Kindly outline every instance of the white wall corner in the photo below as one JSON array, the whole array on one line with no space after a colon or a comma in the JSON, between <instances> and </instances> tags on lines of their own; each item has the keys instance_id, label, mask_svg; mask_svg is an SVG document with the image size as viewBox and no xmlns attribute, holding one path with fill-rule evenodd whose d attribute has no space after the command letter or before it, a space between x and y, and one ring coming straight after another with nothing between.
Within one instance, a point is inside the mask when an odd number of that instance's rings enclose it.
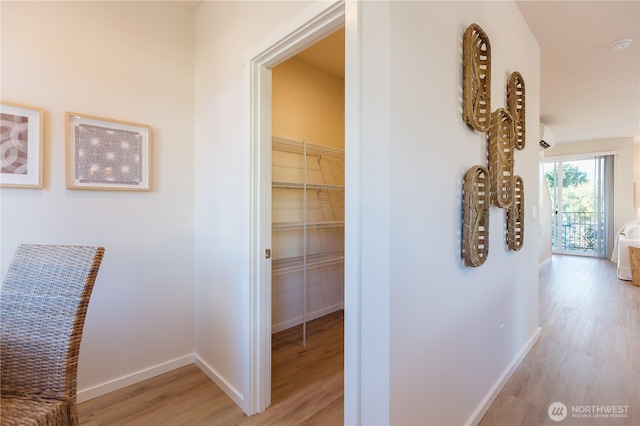
<instances>
[{"instance_id":1,"label":"white wall corner","mask_svg":"<svg viewBox=\"0 0 640 426\"><path fill-rule=\"evenodd\" d=\"M242 393L221 376L217 371L204 361L196 354L194 354L193 359L194 364L200 368L215 384L219 387L246 413L248 413L248 409L246 401Z\"/></svg>"}]
</instances>

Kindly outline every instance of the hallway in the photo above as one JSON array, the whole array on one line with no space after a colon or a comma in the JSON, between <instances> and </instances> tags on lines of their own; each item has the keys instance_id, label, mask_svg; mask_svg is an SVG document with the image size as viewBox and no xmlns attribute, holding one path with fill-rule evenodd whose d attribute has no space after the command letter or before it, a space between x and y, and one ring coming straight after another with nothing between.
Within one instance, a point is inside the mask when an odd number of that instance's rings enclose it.
<instances>
[{"instance_id":1,"label":"hallway","mask_svg":"<svg viewBox=\"0 0 640 426\"><path fill-rule=\"evenodd\" d=\"M555 424L548 415L549 404L561 401L567 408L567 415L561 425L640 425L640 289L629 282L617 280L615 264L606 260L585 257L555 255L552 262L547 262L540 270L540 315L541 337L510 379L481 421L481 426ZM604 414L613 410L619 414Z\"/></svg>"}]
</instances>

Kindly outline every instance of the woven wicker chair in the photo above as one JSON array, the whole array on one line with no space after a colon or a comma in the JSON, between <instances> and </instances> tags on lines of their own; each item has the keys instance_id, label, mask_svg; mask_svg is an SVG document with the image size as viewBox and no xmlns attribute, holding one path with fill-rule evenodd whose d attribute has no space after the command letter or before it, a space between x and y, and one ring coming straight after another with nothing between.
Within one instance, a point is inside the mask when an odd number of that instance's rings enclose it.
<instances>
[{"instance_id":1,"label":"woven wicker chair","mask_svg":"<svg viewBox=\"0 0 640 426\"><path fill-rule=\"evenodd\" d=\"M75 425L79 424L76 398L78 357L84 322L91 293L104 252L103 247L19 245L3 283L0 303L1 333L0 347L1 379L0 424L5 425Z\"/></svg>"}]
</instances>

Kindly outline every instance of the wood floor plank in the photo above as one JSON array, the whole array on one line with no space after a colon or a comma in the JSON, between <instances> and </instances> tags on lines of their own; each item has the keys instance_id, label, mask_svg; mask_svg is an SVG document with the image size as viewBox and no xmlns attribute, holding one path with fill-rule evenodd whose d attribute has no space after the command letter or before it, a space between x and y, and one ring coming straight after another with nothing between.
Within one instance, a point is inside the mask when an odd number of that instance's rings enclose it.
<instances>
[{"instance_id":1,"label":"wood floor plank","mask_svg":"<svg viewBox=\"0 0 640 426\"><path fill-rule=\"evenodd\" d=\"M505 426L553 424L587 426L622 426L640 424L640 288L616 278L615 265L605 260L571 256L554 256L553 262L544 266L540 273L540 313L541 337L507 383L481 421L480 426ZM202 372L194 364L80 404L79 409L82 426L127 425L226 425L252 426L275 425L338 425L343 423L343 315L342 311L308 323L307 348L301 347L301 328L285 330L272 337L272 404L264 413L248 417ZM559 424L548 417L548 406L555 401L564 403L570 412L573 406L629 406L624 417L568 417Z\"/></svg>"},{"instance_id":2,"label":"wood floor plank","mask_svg":"<svg viewBox=\"0 0 640 426\"><path fill-rule=\"evenodd\" d=\"M595 426L639 425L640 418L640 289L629 282L616 279L615 264L606 260L574 256L554 256L553 261L544 265L540 272L540 322L542 329L541 337L504 387L479 424L483 426L503 426L551 424ZM594 414L590 416L573 416L572 410L606 410L608 406L628 406L623 416L617 417ZM568 415L561 423L557 423L548 416L548 406L554 402L561 402L567 407Z\"/></svg>"},{"instance_id":3,"label":"wood floor plank","mask_svg":"<svg viewBox=\"0 0 640 426\"><path fill-rule=\"evenodd\" d=\"M343 366L344 314L342 310L307 323L307 346L302 348L301 327L295 327L275 334L272 339L272 405L262 413L249 417L196 366L192 364L128 387L79 404L81 426L226 425L250 426L255 425L337 425L343 423Z\"/></svg>"}]
</instances>

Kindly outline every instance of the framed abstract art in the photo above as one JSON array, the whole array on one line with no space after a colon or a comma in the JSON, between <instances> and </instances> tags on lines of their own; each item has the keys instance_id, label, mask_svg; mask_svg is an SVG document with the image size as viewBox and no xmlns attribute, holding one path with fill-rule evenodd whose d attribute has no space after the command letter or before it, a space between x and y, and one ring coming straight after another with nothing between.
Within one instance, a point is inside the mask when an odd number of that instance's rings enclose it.
<instances>
[{"instance_id":1,"label":"framed abstract art","mask_svg":"<svg viewBox=\"0 0 640 426\"><path fill-rule=\"evenodd\" d=\"M2 102L0 106L0 187L43 188L43 110L29 106Z\"/></svg>"},{"instance_id":2,"label":"framed abstract art","mask_svg":"<svg viewBox=\"0 0 640 426\"><path fill-rule=\"evenodd\" d=\"M66 112L67 172L67 188L72 189L151 191L151 126L75 113Z\"/></svg>"}]
</instances>

